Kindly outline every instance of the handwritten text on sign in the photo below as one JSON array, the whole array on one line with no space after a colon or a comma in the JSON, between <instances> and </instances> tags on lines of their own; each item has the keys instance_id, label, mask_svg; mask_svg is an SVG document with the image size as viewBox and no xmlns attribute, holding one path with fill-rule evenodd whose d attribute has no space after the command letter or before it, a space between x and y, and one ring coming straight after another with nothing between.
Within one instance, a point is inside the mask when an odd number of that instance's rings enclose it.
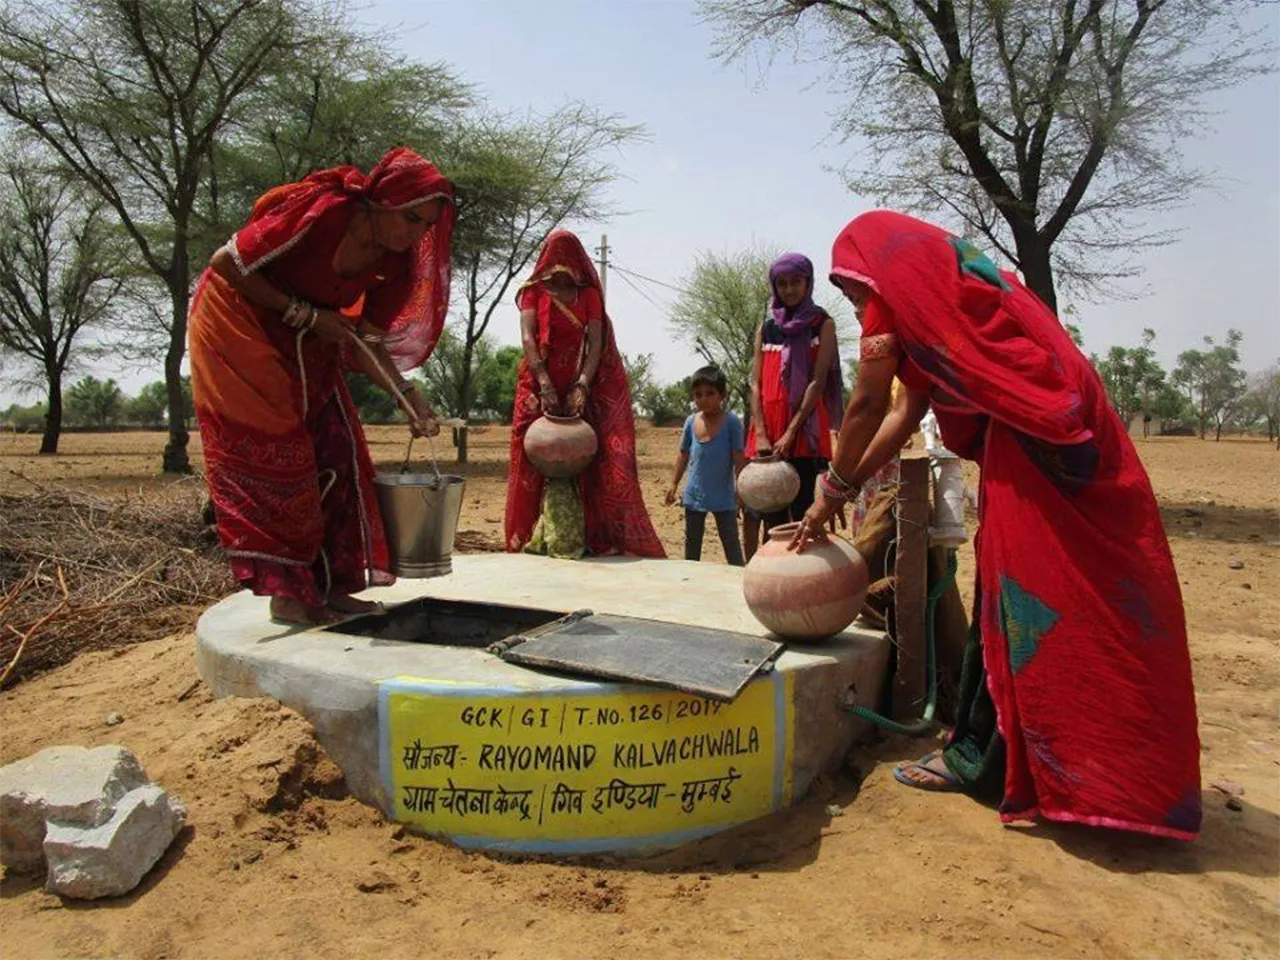
<instances>
[{"instance_id":1,"label":"handwritten text on sign","mask_svg":"<svg viewBox=\"0 0 1280 960\"><path fill-rule=\"evenodd\" d=\"M654 691L576 695L460 691L406 678L386 683L383 698L384 764L396 819L436 833L507 840L567 841L662 834L741 822L770 812L785 799L785 705L777 676L750 684L734 702L727 704L688 694Z\"/></svg>"}]
</instances>

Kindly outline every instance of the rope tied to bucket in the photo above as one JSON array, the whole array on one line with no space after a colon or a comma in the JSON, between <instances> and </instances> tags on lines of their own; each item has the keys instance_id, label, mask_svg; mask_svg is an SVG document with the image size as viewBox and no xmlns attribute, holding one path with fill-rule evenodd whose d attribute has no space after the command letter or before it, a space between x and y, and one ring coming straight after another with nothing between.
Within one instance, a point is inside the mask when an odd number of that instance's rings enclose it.
<instances>
[{"instance_id":1,"label":"rope tied to bucket","mask_svg":"<svg viewBox=\"0 0 1280 960\"><path fill-rule=\"evenodd\" d=\"M377 356L362 337L355 330L348 330L348 335L364 353L377 370L387 379L390 388L398 403L406 413L412 423L418 422L420 418L416 410L397 386L394 377L390 376L380 362ZM425 434L434 478L437 486L442 482L432 438L429 434ZM400 473L407 474L409 470L412 447L415 436L411 433Z\"/></svg>"}]
</instances>

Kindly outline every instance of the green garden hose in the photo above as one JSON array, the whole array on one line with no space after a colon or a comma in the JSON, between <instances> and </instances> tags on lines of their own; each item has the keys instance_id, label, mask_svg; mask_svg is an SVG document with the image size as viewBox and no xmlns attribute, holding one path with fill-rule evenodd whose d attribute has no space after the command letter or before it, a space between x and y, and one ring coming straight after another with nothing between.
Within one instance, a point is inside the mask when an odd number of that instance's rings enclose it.
<instances>
[{"instance_id":1,"label":"green garden hose","mask_svg":"<svg viewBox=\"0 0 1280 960\"><path fill-rule=\"evenodd\" d=\"M848 707L852 713L889 731L915 736L925 734L932 730L937 701L938 685L936 664L935 623L935 608L942 595L954 582L957 570L957 550L947 549L947 571L927 595L925 628L926 652L926 667L928 679L928 690L925 708L921 720L908 724L898 723L867 708L855 704Z\"/></svg>"}]
</instances>

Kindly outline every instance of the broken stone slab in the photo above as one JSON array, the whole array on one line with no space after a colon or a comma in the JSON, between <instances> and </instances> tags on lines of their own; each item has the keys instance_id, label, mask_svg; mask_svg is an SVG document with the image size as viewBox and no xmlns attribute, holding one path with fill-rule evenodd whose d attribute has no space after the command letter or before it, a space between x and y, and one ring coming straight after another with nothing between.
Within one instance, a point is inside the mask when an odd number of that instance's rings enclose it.
<instances>
[{"instance_id":1,"label":"broken stone slab","mask_svg":"<svg viewBox=\"0 0 1280 960\"><path fill-rule=\"evenodd\" d=\"M48 866L46 889L63 896L81 899L94 899L125 894L134 888L161 857L185 824L187 812L182 802L157 785L147 784L131 791L120 799L111 818L100 825L90 827L50 822L44 839L43 850Z\"/></svg>"},{"instance_id":2,"label":"broken stone slab","mask_svg":"<svg viewBox=\"0 0 1280 960\"><path fill-rule=\"evenodd\" d=\"M119 800L131 791L148 783L145 772L134 754L123 746L109 745L90 749L77 746L51 747L0 769L0 863L16 869L38 868L44 861L43 843L48 821L84 827L97 827L111 818Z\"/></svg>"}]
</instances>

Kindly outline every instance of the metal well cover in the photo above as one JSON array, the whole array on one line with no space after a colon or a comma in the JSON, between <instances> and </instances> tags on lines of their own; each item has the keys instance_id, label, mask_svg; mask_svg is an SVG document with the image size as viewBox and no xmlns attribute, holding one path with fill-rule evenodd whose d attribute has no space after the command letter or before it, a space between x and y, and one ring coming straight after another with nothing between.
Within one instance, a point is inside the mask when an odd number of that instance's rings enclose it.
<instances>
[{"instance_id":1,"label":"metal well cover","mask_svg":"<svg viewBox=\"0 0 1280 960\"><path fill-rule=\"evenodd\" d=\"M732 701L745 685L781 652L782 643L741 633L651 620L582 611L539 629L527 637L513 637L499 645L499 655L509 662L562 672L657 685L724 701Z\"/></svg>"}]
</instances>

